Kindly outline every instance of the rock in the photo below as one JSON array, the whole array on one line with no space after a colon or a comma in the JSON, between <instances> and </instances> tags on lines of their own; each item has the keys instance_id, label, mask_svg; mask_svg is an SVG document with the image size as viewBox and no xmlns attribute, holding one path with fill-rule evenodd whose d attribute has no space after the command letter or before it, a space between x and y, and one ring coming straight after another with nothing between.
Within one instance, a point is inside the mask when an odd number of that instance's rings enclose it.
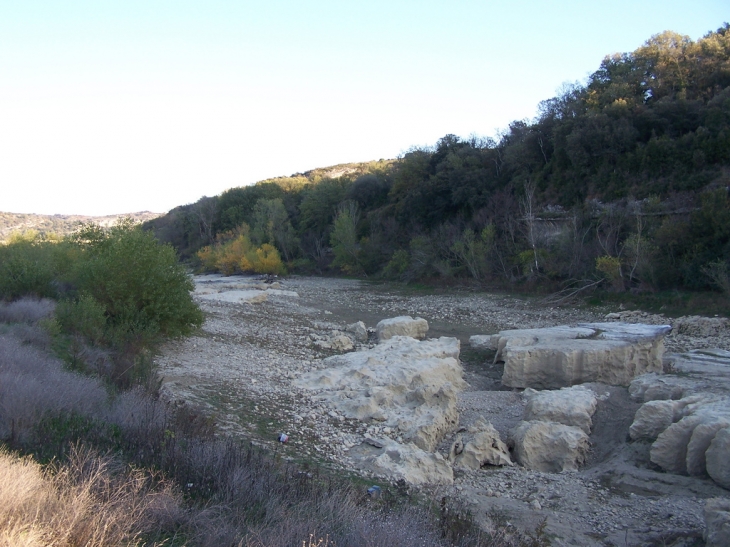
<instances>
[{"instance_id":1,"label":"rock","mask_svg":"<svg viewBox=\"0 0 730 547\"><path fill-rule=\"evenodd\" d=\"M574 386L553 391L526 391L527 401L523 417L523 421L541 421L554 422L579 428L589 435L592 427L592 417L597 407L597 398L593 391L583 386Z\"/></svg>"},{"instance_id":2,"label":"rock","mask_svg":"<svg viewBox=\"0 0 730 547\"><path fill-rule=\"evenodd\" d=\"M474 335L469 337L469 342L470 346L475 349L483 349L494 350L498 349L493 345L493 335Z\"/></svg>"},{"instance_id":3,"label":"rock","mask_svg":"<svg viewBox=\"0 0 730 547\"><path fill-rule=\"evenodd\" d=\"M315 336L314 344L322 349L337 351L349 351L355 348L352 339L348 336L338 331L334 331L328 336L323 337L319 336Z\"/></svg>"},{"instance_id":4,"label":"rock","mask_svg":"<svg viewBox=\"0 0 730 547\"><path fill-rule=\"evenodd\" d=\"M483 418L479 418L475 424L469 428L470 437L465 444L460 434L452 446L450 458L456 466L474 469L479 469L486 465L498 466L513 465L507 445L501 441L499 434L491 423L486 422Z\"/></svg>"},{"instance_id":5,"label":"rock","mask_svg":"<svg viewBox=\"0 0 730 547\"><path fill-rule=\"evenodd\" d=\"M268 297L266 291L254 290L228 290L228 291L205 294L199 294L199 298L224 302L257 304L256 303L266 302Z\"/></svg>"},{"instance_id":6,"label":"rock","mask_svg":"<svg viewBox=\"0 0 730 547\"><path fill-rule=\"evenodd\" d=\"M730 429L724 428L717 432L705 454L706 460L706 468L707 472L713 481L725 488L730 490Z\"/></svg>"},{"instance_id":7,"label":"rock","mask_svg":"<svg viewBox=\"0 0 730 547\"><path fill-rule=\"evenodd\" d=\"M726 332L729 324L728 318L691 316L686 316L676 319L673 326L677 333L693 336L702 337L706 337L717 336Z\"/></svg>"},{"instance_id":8,"label":"rock","mask_svg":"<svg viewBox=\"0 0 730 547\"><path fill-rule=\"evenodd\" d=\"M676 401L660 400L654 400L646 403L639 408L636 413L632 424L629 431L630 439L635 440L645 439L653 441L665 430L676 421L679 419L678 413L682 411Z\"/></svg>"},{"instance_id":9,"label":"rock","mask_svg":"<svg viewBox=\"0 0 730 547\"><path fill-rule=\"evenodd\" d=\"M357 322L347 326L346 331L353 334L355 338L355 340L361 343L364 343L368 341L368 333L365 324L361 321Z\"/></svg>"},{"instance_id":10,"label":"rock","mask_svg":"<svg viewBox=\"0 0 730 547\"><path fill-rule=\"evenodd\" d=\"M300 296L296 291L283 290L276 288L275 289L273 285L265 289L267 294L274 296L297 298Z\"/></svg>"},{"instance_id":11,"label":"rock","mask_svg":"<svg viewBox=\"0 0 730 547\"><path fill-rule=\"evenodd\" d=\"M454 429L458 421L457 392L467 386L462 377L462 368L459 362L459 341L455 338L441 338L419 342L411 337L396 336L368 350L353 352L325 359L323 363L326 368L302 375L296 382L302 388L319 392L316 397L347 418L365 421L377 420L396 431L403 439L431 452L445 435Z\"/></svg>"},{"instance_id":12,"label":"rock","mask_svg":"<svg viewBox=\"0 0 730 547\"><path fill-rule=\"evenodd\" d=\"M411 443L401 444L391 439L378 439L377 446L370 442L365 442L350 449L348 455L357 463L358 467L394 481L403 480L412 485L437 484L453 484L453 471L450 465L440 454L428 452Z\"/></svg>"},{"instance_id":13,"label":"rock","mask_svg":"<svg viewBox=\"0 0 730 547\"><path fill-rule=\"evenodd\" d=\"M589 446L588 436L579 428L552 422L530 421L523 421L512 431L512 437L515 447L514 452L516 461L526 468L537 471L549 472L576 471L579 465L584 463Z\"/></svg>"},{"instance_id":14,"label":"rock","mask_svg":"<svg viewBox=\"0 0 730 547\"><path fill-rule=\"evenodd\" d=\"M680 474L704 475L706 471L704 453L708 450L715 435L721 431L730 420L730 400L717 398L710 395L699 394L676 401L683 417L668 427L658 435L650 450L650 460L667 471Z\"/></svg>"},{"instance_id":15,"label":"rock","mask_svg":"<svg viewBox=\"0 0 730 547\"><path fill-rule=\"evenodd\" d=\"M703 538L707 547L727 547L730 543L730 499L724 498L711 498L706 501L704 509L705 529Z\"/></svg>"},{"instance_id":16,"label":"rock","mask_svg":"<svg viewBox=\"0 0 730 547\"><path fill-rule=\"evenodd\" d=\"M669 356L671 369L682 376L684 382L692 386L692 391L699 391L717 393L730 391L730 352L719 349L704 349L702 350L694 350L679 354L673 354Z\"/></svg>"},{"instance_id":17,"label":"rock","mask_svg":"<svg viewBox=\"0 0 730 547\"><path fill-rule=\"evenodd\" d=\"M421 318L414 319L409 316L401 316L382 320L376 325L377 338L379 342L390 339L395 336L406 336L418 339L424 339L428 330L428 324L426 320Z\"/></svg>"},{"instance_id":18,"label":"rock","mask_svg":"<svg viewBox=\"0 0 730 547\"><path fill-rule=\"evenodd\" d=\"M532 387L546 389L565 387L587 382L600 382L612 385L628 385L635 376L649 372L662 372L663 338L672 327L608 322L581 324L575 327L563 326L549 328L503 331L492 337L492 345L497 348L496 360L502 360L505 364L502 382L505 386L520 388Z\"/></svg>"},{"instance_id":19,"label":"rock","mask_svg":"<svg viewBox=\"0 0 730 547\"><path fill-rule=\"evenodd\" d=\"M692 387L692 382L680 377L653 373L649 373L637 377L632 380L629 386L629 394L635 400L643 402L655 400L671 400L681 399Z\"/></svg>"}]
</instances>

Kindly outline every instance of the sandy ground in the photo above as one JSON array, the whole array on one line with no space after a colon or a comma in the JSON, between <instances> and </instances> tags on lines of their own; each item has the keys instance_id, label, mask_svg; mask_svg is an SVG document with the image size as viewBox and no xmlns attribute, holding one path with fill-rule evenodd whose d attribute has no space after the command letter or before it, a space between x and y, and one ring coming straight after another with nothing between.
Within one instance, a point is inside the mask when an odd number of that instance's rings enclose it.
<instances>
[{"instance_id":1,"label":"sandy ground","mask_svg":"<svg viewBox=\"0 0 730 547\"><path fill-rule=\"evenodd\" d=\"M196 278L196 295L208 319L195 337L169 343L157 359L163 378L163 392L171 399L196 403L215 416L221 431L270 447L285 457L304 462L314 461L344 473L355 472L347 467L346 450L361 442L364 433L382 434L377 425L342 419L291 384L299 375L323 367L322 359L337 352L320 348L314 343L361 319L371 330L380 319L402 315L425 317L430 325L429 336L453 336L462 340L462 362L469 388L460 394L460 426L467 427L481 416L492 422L504 439L521 419L524 404L520 391L502 388L500 365L493 365L489 353L468 348L468 336L513 328L533 328L603 320L610 309L552 308L527 299L466 291L414 291L404 287L338 279L294 277L280 281L264 302L254 304L221 301L204 294L253 288L254 278L202 276ZM457 472L454 485L427 491L427 495L457 497L484 526L501 519L521 528L533 529L545 518L553 545L702 545L704 499L730 494L709 480L660 473L648 460L648 443L628 443L628 430L638 405L630 399L625 388L593 384L594 389L601 397L591 437L592 451L588 462L579 472L555 474L528 471L521 468L486 468L471 472ZM669 352L716 347L730 350L730 332L714 337L671 334L665 341ZM654 323L672 323L664 317L635 314L633 320ZM287 433L291 440L285 445L276 441L279 433ZM446 454L452 440L448 437L438 449ZM373 346L372 338L357 349Z\"/></svg>"}]
</instances>

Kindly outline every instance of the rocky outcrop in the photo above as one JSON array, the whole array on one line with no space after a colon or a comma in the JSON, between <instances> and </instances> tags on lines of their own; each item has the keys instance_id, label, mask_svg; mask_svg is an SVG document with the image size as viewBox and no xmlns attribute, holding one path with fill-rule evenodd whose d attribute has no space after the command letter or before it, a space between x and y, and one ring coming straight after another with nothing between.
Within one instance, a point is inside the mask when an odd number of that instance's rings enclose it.
<instances>
[{"instance_id":1,"label":"rocky outcrop","mask_svg":"<svg viewBox=\"0 0 730 547\"><path fill-rule=\"evenodd\" d=\"M502 382L505 386L520 388L531 387L545 389L564 387L587 382L599 382L611 385L628 385L635 376L649 372L660 372L662 368L662 357L664 352L663 337L672 329L668 325L660 326L609 322L605 323L586 323L574 327L566 326L538 329L502 331L492 337L491 345L497 352L495 359L504 361L505 365Z\"/></svg>"},{"instance_id":2,"label":"rocky outcrop","mask_svg":"<svg viewBox=\"0 0 730 547\"><path fill-rule=\"evenodd\" d=\"M479 469L486 465L496 466L513 465L507 445L501 441L499 434L491 423L486 422L483 418L479 418L467 431L466 436L459 434L451 447L449 460L453 462L456 467L462 467L472 469Z\"/></svg>"},{"instance_id":3,"label":"rocky outcrop","mask_svg":"<svg viewBox=\"0 0 730 547\"><path fill-rule=\"evenodd\" d=\"M592 390L582 386L576 386L552 391L545 391L525 390L526 403L523 420L528 421L542 421L559 423L580 428L585 434L590 434L592 426L592 417L597 407L597 400L596 395Z\"/></svg>"},{"instance_id":4,"label":"rocky outcrop","mask_svg":"<svg viewBox=\"0 0 730 547\"><path fill-rule=\"evenodd\" d=\"M402 336L397 336L379 344L372 349L331 357L322 361L326 368L303 375L297 382L299 386L316 393L314 397L323 401L347 418L365 421L376 420L395 430L406 443L411 442L426 451L432 451L445 435L454 429L458 421L457 392L467 386L462 378L462 368L459 362L459 341L454 338L442 338L424 341Z\"/></svg>"},{"instance_id":5,"label":"rocky outcrop","mask_svg":"<svg viewBox=\"0 0 730 547\"><path fill-rule=\"evenodd\" d=\"M417 339L424 339L428 330L428 324L426 320L418 317L414 319L409 316L401 316L382 320L376 325L377 340L380 342L390 339L395 336L405 336Z\"/></svg>"},{"instance_id":6,"label":"rocky outcrop","mask_svg":"<svg viewBox=\"0 0 730 547\"><path fill-rule=\"evenodd\" d=\"M585 460L589 447L589 436L579 428L553 422L531 421L522 421L512 433L512 439L514 443L514 453L517 463L529 469L544 472L576 471Z\"/></svg>"},{"instance_id":7,"label":"rocky outcrop","mask_svg":"<svg viewBox=\"0 0 730 547\"><path fill-rule=\"evenodd\" d=\"M453 471L449 462L438 453L428 452L411 443L402 444L389 439L366 439L361 445L351 448L348 455L357 463L358 467L375 475L393 481L402 480L413 485L436 484L453 484Z\"/></svg>"},{"instance_id":8,"label":"rocky outcrop","mask_svg":"<svg viewBox=\"0 0 730 547\"><path fill-rule=\"evenodd\" d=\"M704 509L705 529L703 538L707 547L727 547L730 543L730 499L724 498L711 498L706 501Z\"/></svg>"},{"instance_id":9,"label":"rocky outcrop","mask_svg":"<svg viewBox=\"0 0 730 547\"><path fill-rule=\"evenodd\" d=\"M730 489L730 428L724 428L717 431L708 448L705 454L707 472L714 481L727 489Z\"/></svg>"}]
</instances>

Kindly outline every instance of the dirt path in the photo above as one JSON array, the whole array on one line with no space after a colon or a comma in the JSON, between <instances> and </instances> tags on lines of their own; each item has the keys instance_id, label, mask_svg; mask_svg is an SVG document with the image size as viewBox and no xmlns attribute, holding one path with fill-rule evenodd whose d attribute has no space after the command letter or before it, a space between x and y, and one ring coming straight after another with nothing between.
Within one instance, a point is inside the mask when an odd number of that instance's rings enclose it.
<instances>
[{"instance_id":1,"label":"dirt path","mask_svg":"<svg viewBox=\"0 0 730 547\"><path fill-rule=\"evenodd\" d=\"M504 439L522 417L523 403L519 390L506 390L500 385L501 368L491 364L490 355L467 347L468 336L513 328L533 328L602 320L611 310L552 308L514 297L468 292L416 292L397 286L366 283L352 280L294 277L281 281L278 289L297 292L298 296L270 291L266 301L255 304L228 302L202 298L205 292L251 287L252 278L197 277L198 297L207 319L199 335L169 344L158 358L165 392L169 398L196 403L214 415L223 431L270 447L285 457L300 461L315 461L336 469L346 467L344 453L378 426L331 415L330 410L291 384L301 374L324 367L321 360L335 352L319 348L314 342L361 319L371 329L380 319L402 315L421 316L430 322L429 336L453 336L461 339L465 378L470 385L460 396L460 426L468 426L481 416L492 422ZM585 468L577 473L553 474L528 471L518 467L457 472L454 485L430 493L458 497L486 527L496 519L504 519L519 527L532 529L547 517L547 531L555 545L701 545L703 499L728 493L710 481L656 472L648 463L648 445L626 442L627 432L637 406L622 387L593 386L603 396L594 420L591 457ZM730 348L730 340L670 335L666 341L669 350L709 347ZM290 442L284 445L276 442L279 432L290 435ZM657 316L637 317L649 323L667 321ZM447 451L451 439L446 439L439 450Z\"/></svg>"}]
</instances>

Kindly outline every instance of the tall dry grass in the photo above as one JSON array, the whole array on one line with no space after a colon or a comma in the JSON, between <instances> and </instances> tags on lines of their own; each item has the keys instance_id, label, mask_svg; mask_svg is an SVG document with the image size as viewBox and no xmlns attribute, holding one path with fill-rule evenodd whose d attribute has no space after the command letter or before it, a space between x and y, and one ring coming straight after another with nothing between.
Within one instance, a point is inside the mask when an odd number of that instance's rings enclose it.
<instances>
[{"instance_id":1,"label":"tall dry grass","mask_svg":"<svg viewBox=\"0 0 730 547\"><path fill-rule=\"evenodd\" d=\"M101 547L126 545L157 544L147 536L158 536L165 527L173 528L181 513L178 496L170 486L139 470L126 469L112 458L100 456L89 450L77 448L71 451L67 464L53 468L44 468L29 458L22 458L0 449L0 547L73 546Z\"/></svg>"}]
</instances>

